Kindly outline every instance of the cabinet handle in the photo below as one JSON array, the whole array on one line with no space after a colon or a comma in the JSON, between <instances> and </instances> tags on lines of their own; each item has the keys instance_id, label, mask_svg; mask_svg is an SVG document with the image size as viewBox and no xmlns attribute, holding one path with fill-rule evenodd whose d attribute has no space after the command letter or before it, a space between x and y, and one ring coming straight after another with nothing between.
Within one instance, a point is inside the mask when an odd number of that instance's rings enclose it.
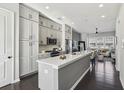
<instances>
[{"instance_id":1,"label":"cabinet handle","mask_svg":"<svg viewBox=\"0 0 124 93\"><path fill-rule=\"evenodd\" d=\"M8 59L11 59L12 57L13 56L8 56Z\"/></svg>"}]
</instances>

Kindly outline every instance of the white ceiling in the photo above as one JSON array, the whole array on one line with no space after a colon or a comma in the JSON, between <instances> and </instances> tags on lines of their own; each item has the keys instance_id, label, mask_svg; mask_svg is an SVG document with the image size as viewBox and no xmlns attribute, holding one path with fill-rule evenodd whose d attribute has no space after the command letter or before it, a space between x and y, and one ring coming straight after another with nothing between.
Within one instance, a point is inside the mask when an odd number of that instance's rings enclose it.
<instances>
[{"instance_id":1,"label":"white ceiling","mask_svg":"<svg viewBox=\"0 0 124 93\"><path fill-rule=\"evenodd\" d=\"M58 18L64 16L66 17L62 20L65 21L74 22L74 27L80 32L95 33L96 31L96 27L98 27L98 31L100 32L115 31L115 23L117 15L119 11L120 4L116 4L106 3L102 5L105 5L101 8L97 7L100 5L97 3L47 3L49 4L43 3L37 3L36 5L40 7L45 8L47 6L51 7L45 11L47 11L52 14L54 14L56 18ZM105 17L106 18L102 18L101 15L104 15Z\"/></svg>"}]
</instances>

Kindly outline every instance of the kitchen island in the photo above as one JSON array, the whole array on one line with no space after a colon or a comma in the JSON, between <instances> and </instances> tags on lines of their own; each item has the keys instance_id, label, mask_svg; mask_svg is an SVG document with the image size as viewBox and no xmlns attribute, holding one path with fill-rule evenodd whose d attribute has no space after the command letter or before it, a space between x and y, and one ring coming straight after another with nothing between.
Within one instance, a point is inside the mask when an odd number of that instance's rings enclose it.
<instances>
[{"instance_id":1,"label":"kitchen island","mask_svg":"<svg viewBox=\"0 0 124 93\"><path fill-rule=\"evenodd\" d=\"M85 51L81 53L77 53L76 55L68 54L66 54L66 59L62 60L61 58L60 60L60 56L47 58L45 59L41 59L37 60L38 64L38 84L40 85L38 85L41 90L63 90L74 89L79 82L88 71L90 67L90 58L91 52L89 51Z\"/></svg>"}]
</instances>

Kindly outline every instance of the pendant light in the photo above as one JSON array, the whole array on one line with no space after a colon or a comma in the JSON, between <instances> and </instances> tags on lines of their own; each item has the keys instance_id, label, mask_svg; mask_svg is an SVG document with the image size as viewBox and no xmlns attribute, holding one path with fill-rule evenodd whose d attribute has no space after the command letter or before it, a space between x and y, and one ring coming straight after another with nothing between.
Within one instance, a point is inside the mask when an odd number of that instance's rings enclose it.
<instances>
[{"instance_id":1,"label":"pendant light","mask_svg":"<svg viewBox=\"0 0 124 93\"><path fill-rule=\"evenodd\" d=\"M96 34L98 34L98 28L96 28Z\"/></svg>"}]
</instances>

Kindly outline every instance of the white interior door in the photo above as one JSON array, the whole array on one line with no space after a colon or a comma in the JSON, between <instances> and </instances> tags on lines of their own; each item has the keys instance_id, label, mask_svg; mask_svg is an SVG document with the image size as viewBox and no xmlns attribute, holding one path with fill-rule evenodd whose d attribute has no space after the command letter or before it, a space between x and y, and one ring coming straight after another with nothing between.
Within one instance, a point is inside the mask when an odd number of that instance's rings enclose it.
<instances>
[{"instance_id":1,"label":"white interior door","mask_svg":"<svg viewBox=\"0 0 124 93\"><path fill-rule=\"evenodd\" d=\"M7 10L0 8L0 87L4 86L11 83L12 82L14 77L12 76L14 76L13 72L14 70L13 71L14 66L13 68L14 60L14 49L13 51L14 47L14 16L13 12L11 12Z\"/></svg>"}]
</instances>

